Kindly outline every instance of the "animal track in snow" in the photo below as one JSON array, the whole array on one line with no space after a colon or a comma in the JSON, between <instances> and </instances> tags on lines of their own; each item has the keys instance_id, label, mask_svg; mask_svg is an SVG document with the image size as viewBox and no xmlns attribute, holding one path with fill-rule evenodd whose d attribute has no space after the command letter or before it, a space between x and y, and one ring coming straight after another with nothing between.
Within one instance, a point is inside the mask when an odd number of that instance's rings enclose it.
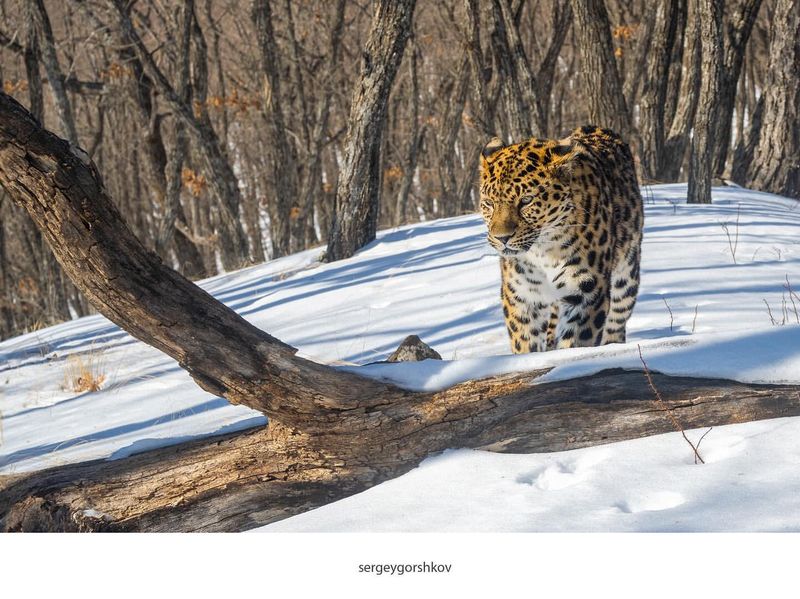
<instances>
[{"instance_id":1,"label":"animal track in snow","mask_svg":"<svg viewBox=\"0 0 800 599\"><path fill-rule=\"evenodd\" d=\"M642 512L667 510L676 507L685 503L685 498L680 493L666 491L651 493L632 499L615 503L613 507L624 513L634 514Z\"/></svg>"},{"instance_id":2,"label":"animal track in snow","mask_svg":"<svg viewBox=\"0 0 800 599\"><path fill-rule=\"evenodd\" d=\"M592 474L594 466L607 459L609 452L605 451L596 451L582 456L573 460L560 460L546 466L518 476L516 480L518 483L533 486L541 490L559 490L573 486L585 480Z\"/></svg>"},{"instance_id":3,"label":"animal track in snow","mask_svg":"<svg viewBox=\"0 0 800 599\"><path fill-rule=\"evenodd\" d=\"M573 464L566 464L559 461L554 464L518 477L517 482L534 486L542 490L558 490L572 486L583 479L576 475L576 471Z\"/></svg>"}]
</instances>

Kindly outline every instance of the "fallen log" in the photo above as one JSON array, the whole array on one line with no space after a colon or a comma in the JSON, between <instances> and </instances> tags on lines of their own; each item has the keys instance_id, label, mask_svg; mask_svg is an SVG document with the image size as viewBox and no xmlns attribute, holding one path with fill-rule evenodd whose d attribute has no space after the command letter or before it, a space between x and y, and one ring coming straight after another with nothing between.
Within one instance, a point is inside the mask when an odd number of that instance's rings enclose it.
<instances>
[{"instance_id":1,"label":"fallen log","mask_svg":"<svg viewBox=\"0 0 800 599\"><path fill-rule=\"evenodd\" d=\"M534 384L541 372L505 375L460 384L436 393L414 392L298 358L294 349L255 327L164 264L135 238L106 193L96 169L83 152L47 131L13 99L0 92L0 182L14 202L28 211L65 271L100 312L134 336L173 357L203 389L266 414L270 422L266 429L152 451L117 462L95 462L0 479L0 529L16 530L240 530L276 520L359 491L411 469L427 456L454 447L474 447L502 451L554 451L671 431L671 421L655 403L642 372L611 371L565 382ZM664 400L687 428L799 414L798 387L766 386L655 375Z\"/></svg>"},{"instance_id":2,"label":"fallen log","mask_svg":"<svg viewBox=\"0 0 800 599\"><path fill-rule=\"evenodd\" d=\"M261 429L154 450L118 461L97 461L11 477L0 477L0 530L99 531L238 531L264 525L353 494L410 470L434 448L470 447L503 452L551 452L614 442L675 430L669 418L654 402L645 376L639 371L608 370L594 375L565 381L535 384L536 373L513 374L461 384L440 393L423 394L425 403L445 410L431 427L382 447L355 444L349 452L324 450L328 442L274 424ZM686 429L770 418L800 415L800 386L750 385L724 380L674 377L653 373L654 381L667 404ZM419 442L419 451L410 450Z\"/></svg>"}]
</instances>

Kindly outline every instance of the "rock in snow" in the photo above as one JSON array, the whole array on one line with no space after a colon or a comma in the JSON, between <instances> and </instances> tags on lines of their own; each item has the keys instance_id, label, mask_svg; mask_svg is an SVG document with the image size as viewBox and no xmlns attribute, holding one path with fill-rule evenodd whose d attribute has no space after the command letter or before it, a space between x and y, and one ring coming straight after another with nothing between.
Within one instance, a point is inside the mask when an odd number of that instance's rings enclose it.
<instances>
[{"instance_id":1,"label":"rock in snow","mask_svg":"<svg viewBox=\"0 0 800 599\"><path fill-rule=\"evenodd\" d=\"M386 362L415 362L428 359L441 360L441 355L428 345L421 340L417 335L409 335L404 339L396 350L387 358Z\"/></svg>"}]
</instances>

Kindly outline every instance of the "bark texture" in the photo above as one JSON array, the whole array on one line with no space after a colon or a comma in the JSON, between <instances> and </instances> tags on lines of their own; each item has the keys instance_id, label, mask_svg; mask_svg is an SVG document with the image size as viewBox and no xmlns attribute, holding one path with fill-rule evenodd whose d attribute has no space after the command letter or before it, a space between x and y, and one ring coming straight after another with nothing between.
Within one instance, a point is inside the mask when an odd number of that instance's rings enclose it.
<instances>
[{"instance_id":1,"label":"bark texture","mask_svg":"<svg viewBox=\"0 0 800 599\"><path fill-rule=\"evenodd\" d=\"M494 0L495 21L497 25L495 39L498 64L505 81L506 112L509 122L509 134L511 141L521 141L533 137L540 137L545 123L540 110L541 102L530 64L524 50L517 22L510 0Z\"/></svg>"},{"instance_id":2,"label":"bark texture","mask_svg":"<svg viewBox=\"0 0 800 599\"><path fill-rule=\"evenodd\" d=\"M551 131L548 117L550 110L552 98L551 97L557 62L573 20L572 10L568 0L562 0L552 5L552 36L538 69L535 81L538 89L538 98L540 103L541 127L545 137L558 136L561 132Z\"/></svg>"},{"instance_id":3,"label":"bark texture","mask_svg":"<svg viewBox=\"0 0 800 599\"><path fill-rule=\"evenodd\" d=\"M756 147L750 184L759 189L800 199L800 3L795 0L778 0L775 11L773 34L770 41L770 56L768 76L764 91L763 117L758 146Z\"/></svg>"},{"instance_id":4,"label":"bark texture","mask_svg":"<svg viewBox=\"0 0 800 599\"><path fill-rule=\"evenodd\" d=\"M678 13L678 0L662 0L657 3L653 36L649 50L640 111L640 123L641 145L640 152L643 174L650 179L657 178L662 160L665 138L665 113L669 76L670 60L675 39Z\"/></svg>"},{"instance_id":5,"label":"bark texture","mask_svg":"<svg viewBox=\"0 0 800 599\"><path fill-rule=\"evenodd\" d=\"M289 142L283 114L283 98L281 88L281 73L272 21L272 10L269 0L254 0L251 14L260 51L260 59L264 80L263 90L265 108L264 113L270 139L270 164L272 169L273 191L273 199L269 204L272 236L273 256L282 256L291 252L291 220L281 216L290 213L291 208L297 204L298 185L293 148Z\"/></svg>"},{"instance_id":6,"label":"bark texture","mask_svg":"<svg viewBox=\"0 0 800 599\"><path fill-rule=\"evenodd\" d=\"M723 176L729 152L734 108L737 90L747 45L763 0L741 0L733 11L725 29L720 85L717 100L718 104L715 127L715 138L713 176ZM800 6L795 1L794 8L797 12Z\"/></svg>"},{"instance_id":7,"label":"bark texture","mask_svg":"<svg viewBox=\"0 0 800 599\"><path fill-rule=\"evenodd\" d=\"M380 198L381 171L380 166L381 145L389 95L409 37L416 0L378 0L372 26L363 56L361 78L355 89L350 112L345 154L337 186L336 211L329 236L326 258L329 262L352 256L358 249L375 239Z\"/></svg>"},{"instance_id":8,"label":"bark texture","mask_svg":"<svg viewBox=\"0 0 800 599\"><path fill-rule=\"evenodd\" d=\"M723 4L722 0L700 0L697 6L699 17L702 61L701 68L701 85L692 141L687 198L687 203L711 204L711 187L713 151L716 138L717 100L721 85L723 52L722 43L722 16Z\"/></svg>"},{"instance_id":9,"label":"bark texture","mask_svg":"<svg viewBox=\"0 0 800 599\"><path fill-rule=\"evenodd\" d=\"M614 55L608 14L603 0L572 0L572 6L575 22L574 31L580 51L581 61L581 72L588 97L590 121L597 125L613 129L626 139L630 139L631 121Z\"/></svg>"},{"instance_id":10,"label":"bark texture","mask_svg":"<svg viewBox=\"0 0 800 599\"><path fill-rule=\"evenodd\" d=\"M99 461L0 479L0 531L238 531L264 525L343 498L408 471L422 459L425 448L470 447L492 451L517 453L567 450L673 431L671 420L652 400L652 392L642 372L611 370L596 375L557 383L534 384L539 372L503 376L465 383L439 393L419 394L429 411L428 427L384 445L370 444L369 438L354 436L352 449L328 448L324 440L273 424L267 428L151 451L119 461ZM653 380L676 417L686 429L800 414L800 386L746 385L723 380L682 378L653 374ZM687 444L687 458L693 453Z\"/></svg>"},{"instance_id":11,"label":"bark texture","mask_svg":"<svg viewBox=\"0 0 800 599\"><path fill-rule=\"evenodd\" d=\"M702 0L687 0L686 25L684 36L685 48L683 52L680 85L675 110L667 134L659 172L655 178L661 181L678 181L689 142L689 133L694 122L700 92L702 51L700 36L700 24L697 4Z\"/></svg>"},{"instance_id":12,"label":"bark texture","mask_svg":"<svg viewBox=\"0 0 800 599\"><path fill-rule=\"evenodd\" d=\"M71 104L66 91L65 78L57 57L55 42L50 20L46 9L43 0L31 0L31 15L35 22L39 34L38 38L41 42L41 55L45 68L62 129L65 133L68 140L75 145L79 144L78 136Z\"/></svg>"}]
</instances>

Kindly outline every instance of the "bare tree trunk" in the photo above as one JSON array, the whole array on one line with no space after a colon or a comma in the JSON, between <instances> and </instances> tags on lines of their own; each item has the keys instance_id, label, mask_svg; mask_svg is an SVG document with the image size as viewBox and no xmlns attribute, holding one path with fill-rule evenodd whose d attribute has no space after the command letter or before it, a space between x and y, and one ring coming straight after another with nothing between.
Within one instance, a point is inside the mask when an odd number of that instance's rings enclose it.
<instances>
[{"instance_id":1,"label":"bare tree trunk","mask_svg":"<svg viewBox=\"0 0 800 599\"><path fill-rule=\"evenodd\" d=\"M40 122L44 122L44 102L42 82L39 66L39 62L41 58L40 53L38 39L33 18L28 24L27 38L27 42L24 49L24 58L25 68L28 84L28 88L30 107L30 111Z\"/></svg>"},{"instance_id":2,"label":"bare tree trunk","mask_svg":"<svg viewBox=\"0 0 800 599\"><path fill-rule=\"evenodd\" d=\"M639 24L632 23L635 27L635 46L626 51L619 47L622 52L617 63L622 83L623 96L631 111L630 116L633 121L632 109L640 102L640 89L642 85L656 22L648 15L642 15ZM626 8L621 6L619 15L623 18L620 22L623 26L627 24L627 16L631 8ZM613 6L610 0L608 5Z\"/></svg>"},{"instance_id":3,"label":"bare tree trunk","mask_svg":"<svg viewBox=\"0 0 800 599\"><path fill-rule=\"evenodd\" d=\"M639 128L641 139L640 153L642 170L645 177L652 179L657 177L664 149L665 135L665 112L670 63L677 25L678 0L659 0L654 17L655 22L653 36L649 50L640 110L640 124Z\"/></svg>"},{"instance_id":4,"label":"bare tree trunk","mask_svg":"<svg viewBox=\"0 0 800 599\"><path fill-rule=\"evenodd\" d=\"M48 75L61 76L60 80L51 85L55 102L59 101L55 94L64 94L59 98L66 103L60 105L68 112L58 111L60 124L65 131L71 121L72 112L64 86L64 78L57 61L53 36L48 17L43 5L37 2L31 2L26 8L26 15L29 19L26 28L24 46L17 46L16 52L22 55L28 84L28 95L32 114L41 122L44 122L44 102L43 83L40 71L40 61L47 65L46 71ZM51 324L70 319L70 313L67 297L70 284L65 278L54 258L52 252L42 238L41 234L26 214L21 214L18 223L16 235L25 239L27 253L36 271L35 284L38 289L37 298L41 312L37 315L30 309L30 321ZM39 42L39 36L49 36L46 41L47 57L43 58Z\"/></svg>"},{"instance_id":5,"label":"bare tree trunk","mask_svg":"<svg viewBox=\"0 0 800 599\"><path fill-rule=\"evenodd\" d=\"M688 30L688 0L677 0L677 7L675 15L676 22L676 36L669 64L667 92L665 100L664 119L664 129L665 143L671 124L674 119L678 103L683 72L683 59Z\"/></svg>"},{"instance_id":6,"label":"bare tree trunk","mask_svg":"<svg viewBox=\"0 0 800 599\"><path fill-rule=\"evenodd\" d=\"M251 15L253 21L260 50L261 66L264 77L265 117L269 133L270 147L270 161L272 172L272 192L274 200L269 203L273 252L273 257L285 255L292 251L292 208L296 206L298 186L295 153L288 139L283 114L283 101L280 84L281 78L272 20L272 12L269 0L254 0Z\"/></svg>"},{"instance_id":7,"label":"bare tree trunk","mask_svg":"<svg viewBox=\"0 0 800 599\"><path fill-rule=\"evenodd\" d=\"M621 81L614 56L608 14L603 0L572 0L572 4L575 21L574 29L581 55L581 73L588 100L589 118L594 124L613 129L628 140L631 134L631 119L623 93Z\"/></svg>"},{"instance_id":8,"label":"bare tree trunk","mask_svg":"<svg viewBox=\"0 0 800 599\"><path fill-rule=\"evenodd\" d=\"M573 20L572 10L568 0L561 0L554 4L552 18L552 35L543 58L539 66L535 79L538 92L537 96L540 103L541 127L543 136L552 136L560 134L550 129L549 115L551 107L553 83L557 61Z\"/></svg>"},{"instance_id":9,"label":"bare tree trunk","mask_svg":"<svg viewBox=\"0 0 800 599\"><path fill-rule=\"evenodd\" d=\"M394 78L401 61L409 33L416 0L378 0L368 41L364 52L361 76L353 95L345 153L337 188L336 211L328 240L326 260L333 261L351 256L360 248L375 239L380 198L380 152L387 105Z\"/></svg>"},{"instance_id":10,"label":"bare tree trunk","mask_svg":"<svg viewBox=\"0 0 800 599\"><path fill-rule=\"evenodd\" d=\"M8 219L4 218L0 218L0 341L14 329L14 315L11 309L12 303L7 292L10 286L10 279L7 264L7 255L5 237L5 229L7 225ZM3 206L6 200L6 194L3 188L0 186L0 216L3 216Z\"/></svg>"},{"instance_id":11,"label":"bare tree trunk","mask_svg":"<svg viewBox=\"0 0 800 599\"><path fill-rule=\"evenodd\" d=\"M702 51L700 37L700 25L698 9L698 0L687 0L688 7L686 17L685 48L683 52L683 62L677 106L666 138L662 160L656 179L669 182L678 181L689 143L689 135L695 120L700 92Z\"/></svg>"},{"instance_id":12,"label":"bare tree trunk","mask_svg":"<svg viewBox=\"0 0 800 599\"><path fill-rule=\"evenodd\" d=\"M217 67L217 84L219 88L219 94L224 99L227 95L227 88L225 76L224 65L220 48L220 31L214 21L214 17L212 13L212 8L214 4L214 0L206 0L204 7L205 16L211 30L212 42L213 59ZM226 110L221 110L222 129L222 133L221 137L223 145L227 148L229 137L229 124L228 115Z\"/></svg>"},{"instance_id":13,"label":"bare tree trunk","mask_svg":"<svg viewBox=\"0 0 800 599\"><path fill-rule=\"evenodd\" d=\"M306 81L303 74L303 63L300 43L298 42L293 13L293 0L285 0L285 8L290 39L290 71L292 75L291 84L298 96L300 107L300 128L302 132L302 143L303 157L299 162L303 165L295 169L297 195L292 200L292 208L290 209L291 251L296 252L305 248L305 240L308 229L308 221L313 215L309 209L313 204L306 193L305 183L308 183L309 171L318 168L320 157L314 153L314 140L312 136L313 119L310 99L314 94L306 94ZM327 97L321 101L326 101Z\"/></svg>"},{"instance_id":14,"label":"bare tree trunk","mask_svg":"<svg viewBox=\"0 0 800 599\"><path fill-rule=\"evenodd\" d=\"M42 0L32 0L31 11L40 35L42 57L61 126L70 142L77 146L79 142L71 104L65 88L65 78L59 64L50 20Z\"/></svg>"},{"instance_id":15,"label":"bare tree trunk","mask_svg":"<svg viewBox=\"0 0 800 599\"><path fill-rule=\"evenodd\" d=\"M489 83L492 78L492 69L485 56L481 47L480 6L478 0L464 0L466 39L467 51L475 93L476 106L472 117L478 127L487 138L497 134L494 121L494 95L489 88ZM497 81L501 78L497 75L493 78ZM499 91L501 86L495 85Z\"/></svg>"},{"instance_id":16,"label":"bare tree trunk","mask_svg":"<svg viewBox=\"0 0 800 599\"><path fill-rule=\"evenodd\" d=\"M763 123L751 170L750 183L755 188L800 199L800 3L796 0L778 0L776 4L770 47L769 68L764 91Z\"/></svg>"},{"instance_id":17,"label":"bare tree trunk","mask_svg":"<svg viewBox=\"0 0 800 599\"><path fill-rule=\"evenodd\" d=\"M467 50L474 88L472 120L477 128L487 140L498 134L496 112L500 95L503 90L503 79L498 69L493 73L488 57L484 56L481 45L480 6L478 0L464 0L466 41ZM474 186L474 174L477 170L480 151L477 147L471 153L467 158L466 165L457 193L461 203L461 210L465 212L474 210L475 206L472 200L472 190ZM491 36L492 40L498 35L496 30Z\"/></svg>"},{"instance_id":18,"label":"bare tree trunk","mask_svg":"<svg viewBox=\"0 0 800 599\"><path fill-rule=\"evenodd\" d=\"M195 116L193 106L183 101L170 84L137 33L131 20L126 3L122 0L108 0L113 6L118 16L123 35L129 40L145 71L166 102L173 108L176 117L181 119L191 134L210 174L209 181L218 201L218 214L221 225L220 244L221 256L224 267L229 270L237 268L248 262L247 242L239 216L241 197L236 176L226 157L220 141L208 119L204 104L200 105L201 112L199 118ZM196 53L195 85L206 86L207 70L204 41L195 21L193 29ZM187 0L186 10L194 17L194 0Z\"/></svg>"},{"instance_id":19,"label":"bare tree trunk","mask_svg":"<svg viewBox=\"0 0 800 599\"><path fill-rule=\"evenodd\" d=\"M458 156L456 149L457 138L462 126L464 110L471 82L470 69L470 57L465 55L462 59L458 68L443 88L443 92L446 96L446 100L440 126L431 140L431 144L437 147L436 165L439 174L440 194L447 206L451 206L451 214L457 214L461 208L461 199L456 172L456 163ZM474 182L474 177L470 176L470 182Z\"/></svg>"},{"instance_id":20,"label":"bare tree trunk","mask_svg":"<svg viewBox=\"0 0 800 599\"><path fill-rule=\"evenodd\" d=\"M720 90L722 71L722 20L723 0L701 0L698 4L702 51L701 86L692 142L687 199L688 203L711 204L711 186L713 153L716 136L717 97Z\"/></svg>"},{"instance_id":21,"label":"bare tree trunk","mask_svg":"<svg viewBox=\"0 0 800 599\"><path fill-rule=\"evenodd\" d=\"M717 108L713 171L712 175L721 177L724 173L730 145L732 121L737 88L747 45L762 2L762 0L740 0L740 3L732 14L726 30L721 73L720 89L717 96ZM795 7L800 11L800 6Z\"/></svg>"},{"instance_id":22,"label":"bare tree trunk","mask_svg":"<svg viewBox=\"0 0 800 599\"><path fill-rule=\"evenodd\" d=\"M188 141L183 123L177 120L174 124L175 132L175 139L174 146L170 149L166 165L165 215L158 231L158 241L165 249L171 238L174 243L175 251L179 266L179 271L189 279L199 279L216 272L216 266L212 265L210 269L206 268L200 250L192 233L187 217L180 200L182 183L181 174L188 152Z\"/></svg>"},{"instance_id":23,"label":"bare tree trunk","mask_svg":"<svg viewBox=\"0 0 800 599\"><path fill-rule=\"evenodd\" d=\"M314 225L315 201L324 196L322 180L323 170L323 152L326 142L331 111L331 86L330 81L326 90L319 102L310 136L311 137L309 153L300 192L300 200L306 225L305 239L306 247L318 241ZM346 0L338 0L333 11L333 18L328 49L329 53L326 71L331 78L341 61L342 45L345 23L345 8ZM321 226L321 230L327 230L326 226Z\"/></svg>"},{"instance_id":24,"label":"bare tree trunk","mask_svg":"<svg viewBox=\"0 0 800 599\"><path fill-rule=\"evenodd\" d=\"M406 222L408 201L409 196L416 172L419 150L423 140L424 130L420 130L419 119L419 90L417 66L418 49L412 37L411 51L409 57L409 64L411 87L411 131L409 139L403 175L397 198L395 216L395 224L399 225Z\"/></svg>"},{"instance_id":25,"label":"bare tree trunk","mask_svg":"<svg viewBox=\"0 0 800 599\"><path fill-rule=\"evenodd\" d=\"M133 73L132 94L141 114L141 138L146 170L150 176L152 199L162 216L155 234L155 251L165 257L168 253L170 246L174 247L180 271L190 278L201 278L206 274L199 250L186 233L188 226L179 198L180 188L180 174L186 151L182 124L175 125L181 129L177 134L170 162L161 132L162 119L154 105L154 89L152 80L145 72L142 63L131 49L132 42L123 35L125 45L120 52L122 62L129 65ZM179 74L178 93L188 103L189 54L192 22L191 3L186 3L183 13L183 28L180 49L182 62Z\"/></svg>"},{"instance_id":26,"label":"bare tree trunk","mask_svg":"<svg viewBox=\"0 0 800 599\"><path fill-rule=\"evenodd\" d=\"M738 184L745 186L750 184L749 178L749 170L754 167L754 158L756 149L760 143L760 137L763 124L763 117L765 100L766 94L762 93L757 102L755 108L750 116L749 125L746 136L743 132L737 142L734 154L733 163L731 170L731 179Z\"/></svg>"},{"instance_id":27,"label":"bare tree trunk","mask_svg":"<svg viewBox=\"0 0 800 599\"><path fill-rule=\"evenodd\" d=\"M525 53L517 23L509 0L494 0L496 31L494 51L498 59L497 63L501 69L505 84L506 110L509 126L510 141L520 141L540 135L544 125L544 119L540 111L542 104L529 61Z\"/></svg>"}]
</instances>

